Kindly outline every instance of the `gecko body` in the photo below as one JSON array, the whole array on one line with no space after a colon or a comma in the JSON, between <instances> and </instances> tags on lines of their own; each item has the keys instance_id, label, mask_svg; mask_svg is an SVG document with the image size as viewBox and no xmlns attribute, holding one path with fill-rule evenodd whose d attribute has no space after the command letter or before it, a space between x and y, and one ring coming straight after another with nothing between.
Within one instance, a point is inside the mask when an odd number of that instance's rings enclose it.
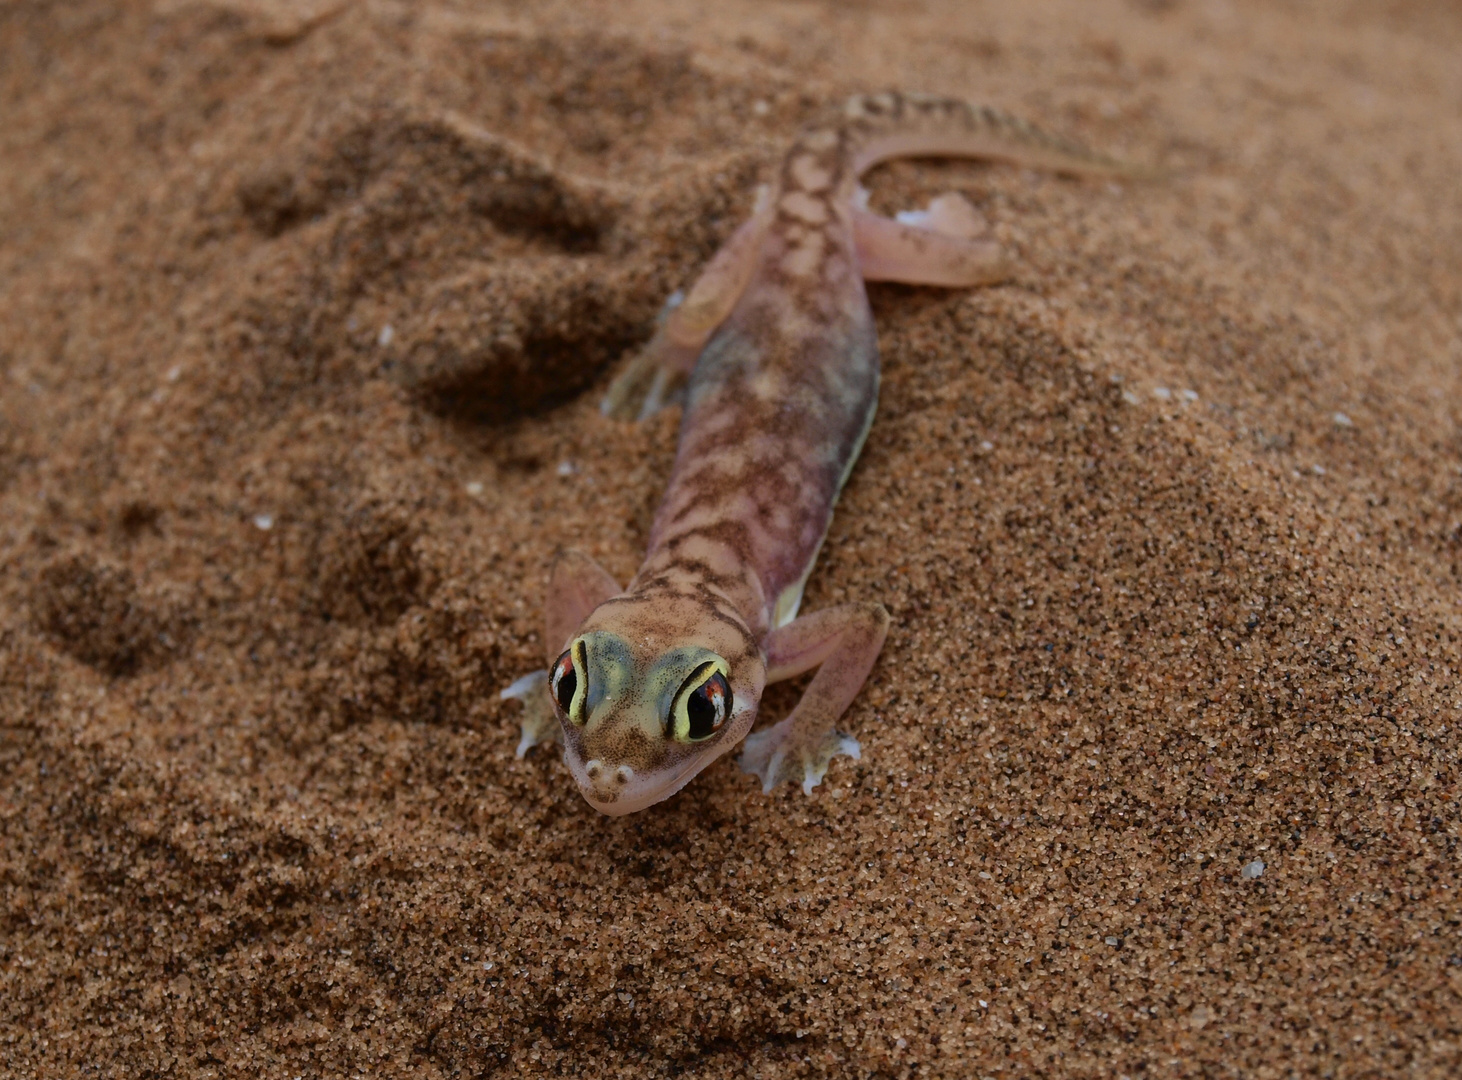
<instances>
[{"instance_id":1,"label":"gecko body","mask_svg":"<svg viewBox=\"0 0 1462 1080\"><path fill-rule=\"evenodd\" d=\"M1131 174L1130 168L991 109L948 98L889 93L851 98L838 121L805 132L795 141L751 217L713 258L692 289L611 389L604 410L613 415L648 416L683 389L684 408L675 463L641 568L625 589L583 554L564 552L552 571L545 610L549 670L528 675L503 693L525 701L521 754L537 742L561 737L568 766L586 800L606 814L628 814L667 797L744 739L741 767L759 777L766 792L787 779L811 791L836 755L860 756L859 744L834 726L863 684L884 642L889 616L877 602L850 603L798 618L802 592L828 528L834 507L873 421L879 386L878 350L864 280L889 280L957 287L992 282L1007 273L999 250L965 201L947 196L905 221L878 217L861 206L859 176L889 157L923 155L997 158L1080 173ZM792 713L765 730L750 734L765 685L815 669L816 673Z\"/></svg>"}]
</instances>

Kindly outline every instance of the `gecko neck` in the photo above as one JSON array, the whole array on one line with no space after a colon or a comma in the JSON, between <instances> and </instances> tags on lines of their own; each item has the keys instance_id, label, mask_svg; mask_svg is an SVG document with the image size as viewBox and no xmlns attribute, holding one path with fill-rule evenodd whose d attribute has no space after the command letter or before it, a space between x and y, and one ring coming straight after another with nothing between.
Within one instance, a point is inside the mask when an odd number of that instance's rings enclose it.
<instances>
[{"instance_id":1,"label":"gecko neck","mask_svg":"<svg viewBox=\"0 0 1462 1080\"><path fill-rule=\"evenodd\" d=\"M646 598L659 595L693 597L724 616L736 620L758 641L770 630L771 611L759 578L752 567L731 557L726 546L703 535L697 535L651 549L638 573L625 592L630 596Z\"/></svg>"}]
</instances>

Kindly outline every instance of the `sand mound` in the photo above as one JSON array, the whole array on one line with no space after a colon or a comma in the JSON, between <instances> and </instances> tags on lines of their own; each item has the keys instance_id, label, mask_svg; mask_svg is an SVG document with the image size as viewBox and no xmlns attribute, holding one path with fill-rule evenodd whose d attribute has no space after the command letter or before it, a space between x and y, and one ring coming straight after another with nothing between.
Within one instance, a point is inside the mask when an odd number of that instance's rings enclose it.
<instances>
[{"instance_id":1,"label":"sand mound","mask_svg":"<svg viewBox=\"0 0 1462 1080\"><path fill-rule=\"evenodd\" d=\"M0 15L0 560L0 1048L10 1075L834 1075L1455 1075L1462 1063L1457 782L1462 450L1459 429L1462 22L1449 4L1042 3L998 12L962 5L409 5L368 3L9 4ZM891 211L955 188L978 206L1020 262L1014 282L973 292L875 288L886 391L804 607L878 598L894 613L887 651L846 721L866 749L816 792L764 796L726 760L650 813L606 820L586 806L551 752L515 761L516 713L495 692L540 662L539 609L551 552L573 544L629 577L671 462L676 416L635 427L600 418L596 398L664 301L732 230L788 137L850 91L887 85L976 96L1173 174L1156 186L1081 183L980 164L899 163L874 175L874 206Z\"/></svg>"}]
</instances>

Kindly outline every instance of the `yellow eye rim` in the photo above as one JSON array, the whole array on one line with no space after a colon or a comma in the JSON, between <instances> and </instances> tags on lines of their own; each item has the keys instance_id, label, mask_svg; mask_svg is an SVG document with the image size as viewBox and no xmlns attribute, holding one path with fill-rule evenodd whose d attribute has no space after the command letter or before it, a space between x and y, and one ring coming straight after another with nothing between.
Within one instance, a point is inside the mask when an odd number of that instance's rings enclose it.
<instances>
[{"instance_id":1,"label":"yellow eye rim","mask_svg":"<svg viewBox=\"0 0 1462 1080\"><path fill-rule=\"evenodd\" d=\"M555 663L551 670L549 687L550 695L556 705L574 725L582 726L586 721L584 713L587 694L587 649L583 638L574 641ZM565 680L572 680L571 686L565 686ZM569 699L566 703L563 699L565 694Z\"/></svg>"},{"instance_id":2,"label":"yellow eye rim","mask_svg":"<svg viewBox=\"0 0 1462 1080\"><path fill-rule=\"evenodd\" d=\"M677 694L671 708L668 725L671 736L677 742L695 744L703 742L717 735L731 716L733 705L728 666L723 660L716 658L700 665L686 680ZM719 706L720 713L709 733L698 737L692 737L689 704L691 697L719 675L725 685L725 695Z\"/></svg>"}]
</instances>

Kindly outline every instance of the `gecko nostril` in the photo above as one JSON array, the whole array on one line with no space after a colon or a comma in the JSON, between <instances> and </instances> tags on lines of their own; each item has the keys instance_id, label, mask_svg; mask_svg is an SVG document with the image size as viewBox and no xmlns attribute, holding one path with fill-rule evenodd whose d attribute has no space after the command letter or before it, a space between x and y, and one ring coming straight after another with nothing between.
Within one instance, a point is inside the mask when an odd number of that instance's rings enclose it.
<instances>
[{"instance_id":1,"label":"gecko nostril","mask_svg":"<svg viewBox=\"0 0 1462 1080\"><path fill-rule=\"evenodd\" d=\"M616 771L615 778L617 784L622 786L628 783L634 777L634 771L629 765L620 765Z\"/></svg>"}]
</instances>

